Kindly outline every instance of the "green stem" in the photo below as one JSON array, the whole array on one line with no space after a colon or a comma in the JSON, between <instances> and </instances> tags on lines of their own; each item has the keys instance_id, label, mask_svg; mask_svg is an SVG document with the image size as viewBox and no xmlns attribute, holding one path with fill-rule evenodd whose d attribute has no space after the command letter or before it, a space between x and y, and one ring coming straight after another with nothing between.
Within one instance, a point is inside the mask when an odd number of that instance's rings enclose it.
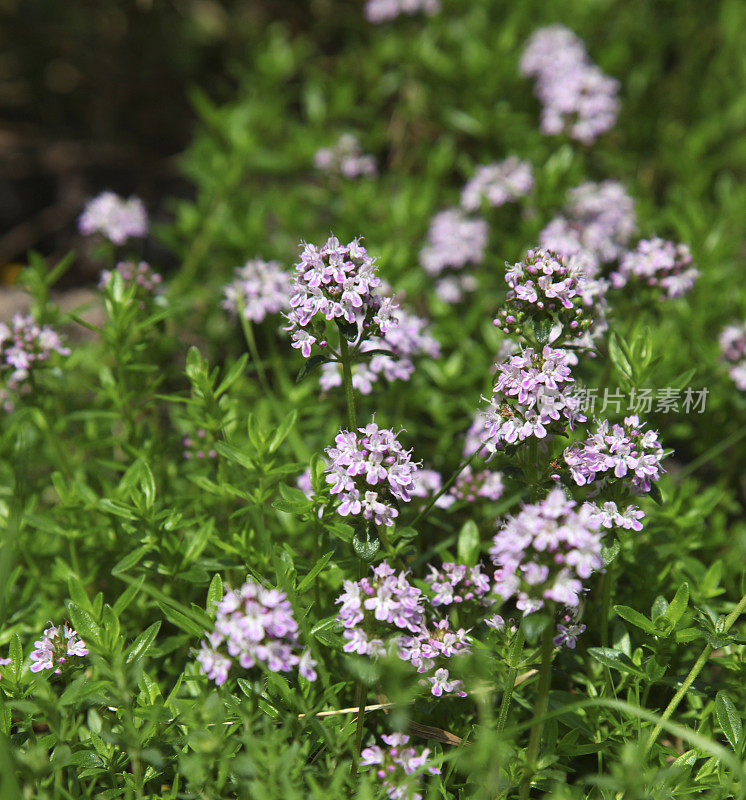
<instances>
[{"instance_id":1,"label":"green stem","mask_svg":"<svg viewBox=\"0 0 746 800\"><path fill-rule=\"evenodd\" d=\"M357 687L358 709L355 742L355 747L353 753L353 760L351 773L353 778L357 775L358 764L361 751L364 728L363 722L364 718L367 695L366 689L362 681L357 681Z\"/></svg>"},{"instance_id":2,"label":"green stem","mask_svg":"<svg viewBox=\"0 0 746 800\"><path fill-rule=\"evenodd\" d=\"M357 430L357 422L354 391L352 383L351 362L351 356L348 343L341 331L339 336L340 346L339 351L342 368L347 410L348 428L353 432ZM364 718L367 692L362 681L358 680L357 685L358 709L355 740L355 747L353 753L353 760L351 773L353 778L357 775L357 771L364 730ZM361 577L364 573L365 565L361 559L360 565Z\"/></svg>"},{"instance_id":3,"label":"green stem","mask_svg":"<svg viewBox=\"0 0 746 800\"><path fill-rule=\"evenodd\" d=\"M530 792L531 780L534 773L544 723L541 719L546 711L551 678L551 669L553 649L553 640L554 628L552 624L548 624L542 635L541 654L541 661L538 691L534 711L534 718L538 720L531 728L527 753L527 770L520 787L519 800L528 800Z\"/></svg>"},{"instance_id":4,"label":"green stem","mask_svg":"<svg viewBox=\"0 0 746 800\"><path fill-rule=\"evenodd\" d=\"M606 571L602 574L600 583L601 599L601 644L604 648L608 647L609 639L609 616L611 596L611 590L614 577L614 569L616 561L608 565ZM610 668L604 665L603 671L606 691L609 696L614 696L614 686Z\"/></svg>"},{"instance_id":5,"label":"green stem","mask_svg":"<svg viewBox=\"0 0 746 800\"><path fill-rule=\"evenodd\" d=\"M709 643L703 650L679 689L666 708L647 741L644 751L645 754L650 750L660 734L665 724L672 715L709 658L714 648ZM721 633L727 633L746 607L746 593L726 619Z\"/></svg>"},{"instance_id":6,"label":"green stem","mask_svg":"<svg viewBox=\"0 0 746 800\"><path fill-rule=\"evenodd\" d=\"M259 378L259 380L266 394L271 394L271 391L263 364L260 358L252 325L250 320L245 317L243 304L239 301L238 313L245 339Z\"/></svg>"},{"instance_id":7,"label":"green stem","mask_svg":"<svg viewBox=\"0 0 746 800\"><path fill-rule=\"evenodd\" d=\"M343 378L347 409L347 419L350 430L354 432L357 428L357 418L356 414L354 390L352 382L351 360L349 347L346 338L340 332L340 358L342 366Z\"/></svg>"},{"instance_id":8,"label":"green stem","mask_svg":"<svg viewBox=\"0 0 746 800\"><path fill-rule=\"evenodd\" d=\"M516 632L511 647L509 655L509 668L504 687L497 725L497 732L499 733L504 729L507 719L521 656L525 639L522 624Z\"/></svg>"},{"instance_id":9,"label":"green stem","mask_svg":"<svg viewBox=\"0 0 746 800\"><path fill-rule=\"evenodd\" d=\"M602 647L607 647L609 639L609 628L608 621L610 604L611 590L611 564L601 576L601 643Z\"/></svg>"},{"instance_id":10,"label":"green stem","mask_svg":"<svg viewBox=\"0 0 746 800\"><path fill-rule=\"evenodd\" d=\"M443 485L439 492L432 497L430 501L417 515L410 525L413 527L430 512L439 498L447 491L458 477L472 462L478 456L478 450L463 461L457 469Z\"/></svg>"}]
</instances>

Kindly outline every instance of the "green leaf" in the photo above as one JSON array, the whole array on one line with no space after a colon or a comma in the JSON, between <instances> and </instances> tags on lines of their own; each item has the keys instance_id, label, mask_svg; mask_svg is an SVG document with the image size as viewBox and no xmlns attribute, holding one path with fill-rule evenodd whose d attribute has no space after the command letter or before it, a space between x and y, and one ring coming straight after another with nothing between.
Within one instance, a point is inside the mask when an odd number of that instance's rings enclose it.
<instances>
[{"instance_id":1,"label":"green leaf","mask_svg":"<svg viewBox=\"0 0 746 800\"><path fill-rule=\"evenodd\" d=\"M303 366L298 373L296 377L296 383L301 382L303 379L317 368L328 361L327 356L315 355L307 359L306 360Z\"/></svg>"},{"instance_id":2,"label":"green leaf","mask_svg":"<svg viewBox=\"0 0 746 800\"><path fill-rule=\"evenodd\" d=\"M668 608L668 602L664 597L660 595L656 597L651 609L651 618L654 623L656 622L658 618L663 616Z\"/></svg>"},{"instance_id":3,"label":"green leaf","mask_svg":"<svg viewBox=\"0 0 746 800\"><path fill-rule=\"evenodd\" d=\"M521 625L524 631L526 640L530 643L536 642L547 626L552 623L552 619L549 615L540 613L533 613L523 618Z\"/></svg>"},{"instance_id":4,"label":"green leaf","mask_svg":"<svg viewBox=\"0 0 746 800\"><path fill-rule=\"evenodd\" d=\"M652 621L639 612L627 606L617 604L614 608L615 613L623 619L648 633L652 635L658 635L660 632L652 622Z\"/></svg>"},{"instance_id":5,"label":"green leaf","mask_svg":"<svg viewBox=\"0 0 746 800\"><path fill-rule=\"evenodd\" d=\"M217 442L215 446L216 450L231 461L238 464L248 470L254 470L255 466L254 461L246 454L237 448L222 442Z\"/></svg>"},{"instance_id":6,"label":"green leaf","mask_svg":"<svg viewBox=\"0 0 746 800\"><path fill-rule=\"evenodd\" d=\"M23 652L21 640L18 634L14 634L10 641L9 650L9 656L11 660L16 679L20 676L23 662Z\"/></svg>"},{"instance_id":7,"label":"green leaf","mask_svg":"<svg viewBox=\"0 0 746 800\"><path fill-rule=\"evenodd\" d=\"M131 663L144 657L156 638L161 626L161 622L157 621L150 626L141 634L132 643L125 653L125 663Z\"/></svg>"},{"instance_id":8,"label":"green leaf","mask_svg":"<svg viewBox=\"0 0 746 800\"><path fill-rule=\"evenodd\" d=\"M143 574L136 582L129 585L115 602L112 608L113 612L117 617L121 615L124 610L129 606L139 592L145 579Z\"/></svg>"},{"instance_id":9,"label":"green leaf","mask_svg":"<svg viewBox=\"0 0 746 800\"><path fill-rule=\"evenodd\" d=\"M183 564L189 564L195 561L201 554L207 545L214 528L214 519L210 520L202 524L193 532L189 534L188 543L183 558Z\"/></svg>"},{"instance_id":10,"label":"green leaf","mask_svg":"<svg viewBox=\"0 0 746 800\"><path fill-rule=\"evenodd\" d=\"M680 756L671 764L671 768L673 769L689 767L693 766L698 757L697 750L692 749L685 752Z\"/></svg>"},{"instance_id":11,"label":"green leaf","mask_svg":"<svg viewBox=\"0 0 746 800\"><path fill-rule=\"evenodd\" d=\"M458 562L465 565L470 566L476 565L479 556L480 546L480 538L478 529L476 523L472 520L468 520L462 527L459 533L457 546Z\"/></svg>"},{"instance_id":12,"label":"green leaf","mask_svg":"<svg viewBox=\"0 0 746 800\"><path fill-rule=\"evenodd\" d=\"M352 539L352 544L355 554L363 561L371 562L375 557L380 547L380 542L375 532L371 537L371 524L367 521L362 521L356 528L355 533Z\"/></svg>"},{"instance_id":13,"label":"green leaf","mask_svg":"<svg viewBox=\"0 0 746 800\"><path fill-rule=\"evenodd\" d=\"M715 707L716 716L722 730L734 751L738 752L743 730L740 717L733 702L727 694L723 691L719 691L716 696Z\"/></svg>"},{"instance_id":14,"label":"green leaf","mask_svg":"<svg viewBox=\"0 0 746 800\"><path fill-rule=\"evenodd\" d=\"M215 604L223 599L224 594L222 580L220 574L216 573L213 577L207 592L206 609L208 613L213 614L215 610Z\"/></svg>"},{"instance_id":15,"label":"green leaf","mask_svg":"<svg viewBox=\"0 0 746 800\"><path fill-rule=\"evenodd\" d=\"M305 495L302 491L294 487L290 487L284 484L280 484L278 488L282 499L277 499L272 503L272 507L284 512L294 514L301 514L310 510L313 504Z\"/></svg>"},{"instance_id":16,"label":"green leaf","mask_svg":"<svg viewBox=\"0 0 746 800\"><path fill-rule=\"evenodd\" d=\"M73 626L81 637L87 644L90 642L98 643L100 640L100 628L92 616L85 610L73 602L68 602L68 609Z\"/></svg>"},{"instance_id":17,"label":"green leaf","mask_svg":"<svg viewBox=\"0 0 746 800\"><path fill-rule=\"evenodd\" d=\"M605 566L608 566L616 560L621 550L621 543L617 540L612 543L611 545L602 547L602 556Z\"/></svg>"},{"instance_id":18,"label":"green leaf","mask_svg":"<svg viewBox=\"0 0 746 800\"><path fill-rule=\"evenodd\" d=\"M150 550L150 546L144 545L133 551L116 563L111 570L112 575L117 575L126 572L138 563L146 553Z\"/></svg>"},{"instance_id":19,"label":"green leaf","mask_svg":"<svg viewBox=\"0 0 746 800\"><path fill-rule=\"evenodd\" d=\"M226 375L215 391L215 395L219 396L226 392L245 371L248 358L248 354L245 352L231 368Z\"/></svg>"},{"instance_id":20,"label":"green leaf","mask_svg":"<svg viewBox=\"0 0 746 800\"><path fill-rule=\"evenodd\" d=\"M652 483L650 489L649 495L654 502L659 505L662 505L663 499L659 488L656 483Z\"/></svg>"},{"instance_id":21,"label":"green leaf","mask_svg":"<svg viewBox=\"0 0 746 800\"><path fill-rule=\"evenodd\" d=\"M335 321L340 332L348 341L353 342L358 338L359 334L358 326L356 322L350 323L338 317Z\"/></svg>"},{"instance_id":22,"label":"green leaf","mask_svg":"<svg viewBox=\"0 0 746 800\"><path fill-rule=\"evenodd\" d=\"M190 380L194 381L199 377L203 370L203 359L201 353L195 346L191 346L188 351L186 361L185 373Z\"/></svg>"},{"instance_id":23,"label":"green leaf","mask_svg":"<svg viewBox=\"0 0 746 800\"><path fill-rule=\"evenodd\" d=\"M688 583L684 582L678 589L673 599L664 614L664 618L670 622L674 626L677 624L685 612L687 608L689 600L689 590Z\"/></svg>"},{"instance_id":24,"label":"green leaf","mask_svg":"<svg viewBox=\"0 0 746 800\"><path fill-rule=\"evenodd\" d=\"M328 563L334 554L334 551L330 551L322 556L314 565L310 571L297 586L297 593L302 594L310 588L314 583L316 578Z\"/></svg>"},{"instance_id":25,"label":"green leaf","mask_svg":"<svg viewBox=\"0 0 746 800\"><path fill-rule=\"evenodd\" d=\"M278 428L269 446L269 453L272 454L278 449L296 423L297 417L297 410L293 409L285 418Z\"/></svg>"},{"instance_id":26,"label":"green leaf","mask_svg":"<svg viewBox=\"0 0 746 800\"><path fill-rule=\"evenodd\" d=\"M90 601L83 585L79 578L71 573L68 577L68 589L69 597L80 606L90 611L91 607Z\"/></svg>"},{"instance_id":27,"label":"green leaf","mask_svg":"<svg viewBox=\"0 0 746 800\"><path fill-rule=\"evenodd\" d=\"M613 331L609 334L608 343L609 354L612 362L620 374L631 381L633 374L633 370L628 359L621 346L617 336Z\"/></svg>"},{"instance_id":28,"label":"green leaf","mask_svg":"<svg viewBox=\"0 0 746 800\"><path fill-rule=\"evenodd\" d=\"M201 638L204 636L205 632L198 624L181 612L163 602L157 602L158 606L168 621L178 628L184 631L194 637Z\"/></svg>"},{"instance_id":29,"label":"green leaf","mask_svg":"<svg viewBox=\"0 0 746 800\"><path fill-rule=\"evenodd\" d=\"M621 672L632 674L643 678L644 674L640 668L636 666L628 656L622 652L609 647L594 647L588 649L588 654L603 665Z\"/></svg>"}]
</instances>

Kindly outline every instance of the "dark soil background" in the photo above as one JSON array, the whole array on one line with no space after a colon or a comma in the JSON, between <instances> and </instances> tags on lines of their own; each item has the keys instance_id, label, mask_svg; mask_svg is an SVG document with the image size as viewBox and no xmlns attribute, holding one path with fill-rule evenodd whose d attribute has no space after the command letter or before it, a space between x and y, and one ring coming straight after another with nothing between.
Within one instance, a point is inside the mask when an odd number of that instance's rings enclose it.
<instances>
[{"instance_id":1,"label":"dark soil background","mask_svg":"<svg viewBox=\"0 0 746 800\"><path fill-rule=\"evenodd\" d=\"M288 5L284 2L240 0L219 3L211 0L0 0L0 282L10 285L30 248L56 260L74 247L84 253L76 233L76 220L86 200L107 187L125 195L136 193L144 199L154 222L167 219L168 197L189 195L190 187L179 176L178 155L190 140L196 120L189 98L192 87L199 87L215 98L231 97L230 66L245 54L251 32L266 23L268 16L287 15ZM83 255L64 278L68 286L92 281L95 271ZM158 253L159 264L169 259L167 253Z\"/></svg>"}]
</instances>

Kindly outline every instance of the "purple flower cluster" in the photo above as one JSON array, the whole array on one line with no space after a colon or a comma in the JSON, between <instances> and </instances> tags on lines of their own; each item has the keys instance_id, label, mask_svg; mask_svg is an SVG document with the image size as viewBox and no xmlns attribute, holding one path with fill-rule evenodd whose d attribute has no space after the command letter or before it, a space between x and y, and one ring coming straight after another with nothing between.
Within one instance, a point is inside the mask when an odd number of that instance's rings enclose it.
<instances>
[{"instance_id":1,"label":"purple flower cluster","mask_svg":"<svg viewBox=\"0 0 746 800\"><path fill-rule=\"evenodd\" d=\"M483 606L492 604L488 597L492 589L490 577L483 572L483 568L481 564L472 567L452 562L444 562L439 570L430 564L430 572L425 579L432 593L431 602L434 607L456 605L463 606L476 605Z\"/></svg>"},{"instance_id":2,"label":"purple flower cluster","mask_svg":"<svg viewBox=\"0 0 746 800\"><path fill-rule=\"evenodd\" d=\"M374 156L363 154L362 149L357 139L354 135L347 133L341 136L335 145L319 149L314 156L314 164L316 168L331 175L340 176L347 179L351 179L362 176L371 176L376 174L376 164Z\"/></svg>"},{"instance_id":3,"label":"purple flower cluster","mask_svg":"<svg viewBox=\"0 0 746 800\"><path fill-rule=\"evenodd\" d=\"M719 339L720 346L725 360L731 364L729 374L739 390L746 391L746 322L728 325L722 332Z\"/></svg>"},{"instance_id":4,"label":"purple flower cluster","mask_svg":"<svg viewBox=\"0 0 746 800\"><path fill-rule=\"evenodd\" d=\"M567 351L554 349L546 344L541 353L527 347L521 354L510 357L507 361L497 366L497 377L490 404L486 410L482 439L485 447L492 453L504 445L522 441L532 436L545 438L553 425L564 431L565 421L572 426L577 421L584 422L585 418L579 410L580 402L571 393L575 380L572 376L569 364L570 358Z\"/></svg>"},{"instance_id":5,"label":"purple flower cluster","mask_svg":"<svg viewBox=\"0 0 746 800\"><path fill-rule=\"evenodd\" d=\"M698 270L692 266L692 257L689 247L684 244L678 244L659 238L641 240L633 251L628 252L621 258L618 269L610 275L611 285L618 290L631 282L639 282L649 287L660 289L660 299L670 299L684 295L692 288L699 274Z\"/></svg>"},{"instance_id":6,"label":"purple flower cluster","mask_svg":"<svg viewBox=\"0 0 746 800\"><path fill-rule=\"evenodd\" d=\"M157 293L163 281L162 276L153 270L147 262L143 261L138 263L130 262L119 262L116 266L116 272L120 275L125 288L135 284L137 295L140 299L140 307L145 308L147 301ZM102 291L110 286L113 276L113 271L104 270L101 274L98 286Z\"/></svg>"},{"instance_id":7,"label":"purple flower cluster","mask_svg":"<svg viewBox=\"0 0 746 800\"><path fill-rule=\"evenodd\" d=\"M344 627L343 636L347 641L343 648L345 652L350 652L378 657L385 653L385 639L391 635L392 628L414 634L420 633L424 623L424 597L421 591L410 583L405 572L397 574L385 561L372 569L373 578L364 577L358 581L344 581L344 591L334 602L341 605L336 618Z\"/></svg>"},{"instance_id":8,"label":"purple flower cluster","mask_svg":"<svg viewBox=\"0 0 746 800\"><path fill-rule=\"evenodd\" d=\"M396 306L391 298L381 298L375 290L382 285L375 262L357 239L343 246L333 235L321 248L306 243L296 268L292 283L287 330L291 333L292 347L300 350L304 357L310 357L312 345L324 346L324 321L338 320L357 325L359 333L366 329L373 335L386 332L396 325L393 316Z\"/></svg>"},{"instance_id":9,"label":"purple flower cluster","mask_svg":"<svg viewBox=\"0 0 746 800\"><path fill-rule=\"evenodd\" d=\"M428 232L426 245L420 250L420 263L427 274L433 276L439 275L448 269L459 270L470 264L475 265L482 262L488 239L488 227L486 221L480 218L468 217L459 209L454 208L440 212L433 218ZM468 291L475 286L473 276L466 275L463 281L454 277L446 278L443 286L436 289L441 298L449 302L454 302L461 298L464 291Z\"/></svg>"},{"instance_id":10,"label":"purple flower cluster","mask_svg":"<svg viewBox=\"0 0 746 800\"><path fill-rule=\"evenodd\" d=\"M485 437L485 429L489 422L489 418L488 413L480 409L475 412L472 423L466 432L464 438L464 445L462 451L462 456L466 458L477 453L483 458L489 458L490 452L484 443ZM497 359L499 363L505 359ZM509 358L511 356L506 354L505 358Z\"/></svg>"},{"instance_id":11,"label":"purple flower cluster","mask_svg":"<svg viewBox=\"0 0 746 800\"><path fill-rule=\"evenodd\" d=\"M464 501L471 503L480 498L496 502L504 494L504 485L502 472L485 469L474 472L471 466L466 466L449 491L447 496L451 498L451 502Z\"/></svg>"},{"instance_id":12,"label":"purple flower cluster","mask_svg":"<svg viewBox=\"0 0 746 800\"><path fill-rule=\"evenodd\" d=\"M570 268L562 258L548 251L540 249L527 251L524 261L507 266L505 279L509 286L504 307L493 323L507 334L521 334L527 322L531 322L534 327L541 322L551 322L552 329L549 337L550 341L568 338L574 339L583 335L593 321L586 311L587 299L583 293L584 276L582 272Z\"/></svg>"},{"instance_id":13,"label":"purple flower cluster","mask_svg":"<svg viewBox=\"0 0 746 800\"><path fill-rule=\"evenodd\" d=\"M378 24L389 21L403 14L412 15L422 12L428 15L432 15L440 11L440 0L367 0L365 8L365 14L368 21L374 24Z\"/></svg>"},{"instance_id":14,"label":"purple flower cluster","mask_svg":"<svg viewBox=\"0 0 746 800\"><path fill-rule=\"evenodd\" d=\"M656 431L643 431L645 423L641 423L637 414L625 418L623 424L610 424L608 420L597 422L597 428L582 444L572 445L564 450L564 461L570 469L573 480L580 486L595 483L599 480L624 480L636 494L650 492L652 482L659 481L661 470L660 463L663 457L663 449Z\"/></svg>"},{"instance_id":15,"label":"purple flower cluster","mask_svg":"<svg viewBox=\"0 0 746 800\"><path fill-rule=\"evenodd\" d=\"M472 293L478 288L478 281L474 275L466 273L448 275L435 282L435 292L438 298L448 304L455 304L461 302L465 295Z\"/></svg>"},{"instance_id":16,"label":"purple flower cluster","mask_svg":"<svg viewBox=\"0 0 746 800\"><path fill-rule=\"evenodd\" d=\"M359 428L356 432L342 431L335 437L336 446L325 449L330 461L326 481L331 487L331 493L339 496L340 503L336 510L342 516L361 516L366 520L371 520L377 525L391 526L399 513L392 501L410 502L410 493L418 466L410 457L411 451L404 450L393 431L379 428L374 421L363 428Z\"/></svg>"},{"instance_id":17,"label":"purple flower cluster","mask_svg":"<svg viewBox=\"0 0 746 800\"><path fill-rule=\"evenodd\" d=\"M138 197L131 197L125 200L112 191L105 191L94 198L87 204L78 222L80 232L84 235L100 234L116 245L123 245L131 238L142 238L147 234L148 224L147 214L144 205Z\"/></svg>"},{"instance_id":18,"label":"purple flower cluster","mask_svg":"<svg viewBox=\"0 0 746 800\"><path fill-rule=\"evenodd\" d=\"M618 259L624 254L637 227L633 200L627 193L623 185L615 181L608 180L600 183L587 182L569 190L563 216L553 219L540 235L540 241L543 247L554 251L567 258L578 257L585 259L584 269L591 277L595 276L589 264L608 263Z\"/></svg>"},{"instance_id":19,"label":"purple flower cluster","mask_svg":"<svg viewBox=\"0 0 746 800\"><path fill-rule=\"evenodd\" d=\"M557 634L553 640L554 645L558 647L565 647L569 649L575 649L577 640L580 635L586 631L586 625L577 623L570 615L563 616L563 623L557 623Z\"/></svg>"},{"instance_id":20,"label":"purple flower cluster","mask_svg":"<svg viewBox=\"0 0 746 800\"><path fill-rule=\"evenodd\" d=\"M364 748L361 752L361 766L375 767L375 773L386 793L386 796L392 800L422 800L422 794L417 791L423 774L428 773L432 775L440 774L440 769L429 764L430 750L426 748L419 752L414 747L408 746L410 736L400 733L381 736L382 740L388 746L385 750L378 745Z\"/></svg>"},{"instance_id":21,"label":"purple flower cluster","mask_svg":"<svg viewBox=\"0 0 746 800\"><path fill-rule=\"evenodd\" d=\"M50 620L50 627L44 630L42 638L34 643L35 650L31 652L30 657L32 663L30 667L31 672L36 673L47 670L59 675L65 667L70 657L83 657L87 655L88 651L83 640L79 638L78 633L65 622L62 626L53 626Z\"/></svg>"},{"instance_id":22,"label":"purple flower cluster","mask_svg":"<svg viewBox=\"0 0 746 800\"><path fill-rule=\"evenodd\" d=\"M529 39L522 55L520 67L522 73L536 80L535 93L543 105L541 128L546 135L556 135L565 132L572 138L588 145L612 127L617 119L619 82L603 73L589 58L582 41L572 32L563 26L555 25L539 29Z\"/></svg>"},{"instance_id":23,"label":"purple flower cluster","mask_svg":"<svg viewBox=\"0 0 746 800\"><path fill-rule=\"evenodd\" d=\"M511 156L501 162L477 167L474 175L464 186L461 197L461 206L466 210L472 212L477 211L485 200L491 207L498 207L517 200L527 195L532 191L534 184L533 172L531 164L514 156Z\"/></svg>"},{"instance_id":24,"label":"purple flower cluster","mask_svg":"<svg viewBox=\"0 0 746 800\"><path fill-rule=\"evenodd\" d=\"M517 515L507 521L494 537L490 555L496 567L494 592L504 600L515 598L517 608L527 614L542 608L547 600L573 608L578 606L580 593L584 590L583 582L603 566L599 522L584 508L575 511L576 503L566 497L561 488L554 488L543 501L532 505L525 505Z\"/></svg>"},{"instance_id":25,"label":"purple flower cluster","mask_svg":"<svg viewBox=\"0 0 746 800\"><path fill-rule=\"evenodd\" d=\"M451 678L449 670L444 664L451 657L469 653L470 646L466 638L468 632L462 628L453 630L448 619L440 619L422 627L416 635L400 637L398 641L398 653L401 660L409 661L419 674L431 673L419 681L422 686L429 686L431 694L436 697L453 693L461 697L466 697L462 681Z\"/></svg>"},{"instance_id":26,"label":"purple flower cluster","mask_svg":"<svg viewBox=\"0 0 746 800\"><path fill-rule=\"evenodd\" d=\"M70 354L70 350L63 346L61 338L51 327L38 325L32 317L16 313L12 318L10 326L0 321L0 371L8 372L7 385L9 390L16 391L30 376L32 371L40 364L49 361L53 353L66 356Z\"/></svg>"},{"instance_id":27,"label":"purple flower cluster","mask_svg":"<svg viewBox=\"0 0 746 800\"><path fill-rule=\"evenodd\" d=\"M243 669L250 669L260 663L272 672L288 672L297 666L300 675L310 681L316 680L315 663L308 651L298 655L298 625L294 618L290 603L283 592L266 588L249 579L239 590L226 589L222 600L216 602L217 613L214 630L203 640L197 657L202 673L219 685L224 684L235 660Z\"/></svg>"},{"instance_id":28,"label":"purple flower cluster","mask_svg":"<svg viewBox=\"0 0 746 800\"><path fill-rule=\"evenodd\" d=\"M504 492L503 476L501 472L485 469L474 472L471 466L466 466L449 490L438 497L434 505L439 508L448 509L459 500L471 503L475 502L480 498L492 501L500 499ZM440 493L442 486L442 476L437 471L429 469L419 469L416 474L413 487L410 491L411 497L427 498Z\"/></svg>"},{"instance_id":29,"label":"purple flower cluster","mask_svg":"<svg viewBox=\"0 0 746 800\"><path fill-rule=\"evenodd\" d=\"M243 314L246 319L256 323L261 323L267 315L278 313L290 307L290 276L277 261L266 261L259 259L251 259L244 265L236 269L234 280L224 287L224 296L223 307L229 311Z\"/></svg>"},{"instance_id":30,"label":"purple flower cluster","mask_svg":"<svg viewBox=\"0 0 746 800\"><path fill-rule=\"evenodd\" d=\"M185 460L195 459L199 460L206 459L213 459L217 458L218 454L215 448L215 437L205 429L200 428L192 435L184 436L182 440L183 448L183 456Z\"/></svg>"},{"instance_id":31,"label":"purple flower cluster","mask_svg":"<svg viewBox=\"0 0 746 800\"><path fill-rule=\"evenodd\" d=\"M373 350L389 350L392 354L375 353L368 362L355 364L352 368L352 377L353 387L362 394L370 394L374 384L381 376L391 383L397 380L407 381L415 371L413 358L422 354L437 359L440 355L440 343L428 332L428 321L399 308L395 312L396 327L386 329L386 333L378 337L373 337L363 342L360 348L361 354ZM321 388L325 391L342 385L342 377L341 366L333 361L322 365L320 380Z\"/></svg>"},{"instance_id":32,"label":"purple flower cluster","mask_svg":"<svg viewBox=\"0 0 746 800\"><path fill-rule=\"evenodd\" d=\"M465 630L452 631L448 620L427 620L425 613L427 599L420 590L411 584L404 572L396 573L385 561L372 569L373 577L344 582L344 591L335 602L340 605L337 618L344 628L343 636L347 640L343 651L377 658L385 654L387 643L392 643L398 656L413 665L419 674L432 673L421 680L436 697L453 692L463 696L461 682L450 678L450 672L441 664L450 657L470 651Z\"/></svg>"},{"instance_id":33,"label":"purple flower cluster","mask_svg":"<svg viewBox=\"0 0 746 800\"><path fill-rule=\"evenodd\" d=\"M644 529L641 520L645 518L645 513L640 508L633 504L629 504L623 511L619 509L616 502L607 501L600 504L596 502L588 502L584 504L588 510L599 522L601 526L608 529L615 528L638 531Z\"/></svg>"}]
</instances>

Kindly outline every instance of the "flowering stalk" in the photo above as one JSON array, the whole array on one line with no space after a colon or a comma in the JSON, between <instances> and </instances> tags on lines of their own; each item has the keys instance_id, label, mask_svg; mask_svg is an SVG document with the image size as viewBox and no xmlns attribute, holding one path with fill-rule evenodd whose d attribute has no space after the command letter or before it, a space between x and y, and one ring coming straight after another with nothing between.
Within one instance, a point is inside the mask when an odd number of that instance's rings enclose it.
<instances>
[{"instance_id":1,"label":"flowering stalk","mask_svg":"<svg viewBox=\"0 0 746 800\"><path fill-rule=\"evenodd\" d=\"M504 687L497 725L497 732L500 733L504 729L507 719L520 660L522 653L525 639L523 626L519 625L514 637L509 654L509 668Z\"/></svg>"},{"instance_id":2,"label":"flowering stalk","mask_svg":"<svg viewBox=\"0 0 746 800\"><path fill-rule=\"evenodd\" d=\"M349 428L353 431L357 429L357 422L354 391L352 380L351 363L352 361L348 343L344 335L340 332L339 340L340 342L340 359L342 364L343 380L347 409L347 419Z\"/></svg>"},{"instance_id":3,"label":"flowering stalk","mask_svg":"<svg viewBox=\"0 0 746 800\"><path fill-rule=\"evenodd\" d=\"M694 681L698 676L714 649L711 644L707 644L700 655L682 684L666 708L647 741L643 752L647 754L659 736L665 724L674 712ZM746 593L726 619L723 625L722 634L727 633L746 607Z\"/></svg>"},{"instance_id":4,"label":"flowering stalk","mask_svg":"<svg viewBox=\"0 0 746 800\"><path fill-rule=\"evenodd\" d=\"M601 646L604 648L608 647L609 635L609 627L608 623L611 598L611 590L614 577L613 573L615 564L614 562L607 566L600 579L601 604L601 616L600 620L601 630ZM604 666L604 673L605 683L607 691L610 696L614 696L614 689L610 669L608 666Z\"/></svg>"},{"instance_id":5,"label":"flowering stalk","mask_svg":"<svg viewBox=\"0 0 746 800\"><path fill-rule=\"evenodd\" d=\"M348 425L351 431L357 430L357 421L354 392L352 383L351 362L351 355L346 338L340 330L339 340L340 344L339 352L342 368L347 410L347 417ZM363 681L359 679L356 684L356 697L358 704L358 709L355 740L355 746L353 752L353 760L351 773L353 778L357 775L358 764L362 747L362 741L364 729L364 719L367 694ZM361 558L360 565L360 578L365 575L365 564Z\"/></svg>"},{"instance_id":6,"label":"flowering stalk","mask_svg":"<svg viewBox=\"0 0 746 800\"><path fill-rule=\"evenodd\" d=\"M530 791L531 778L534 772L544 723L542 718L546 711L548 695L551 679L551 668L553 649L553 638L554 628L553 624L547 624L542 635L541 658L538 693L534 710L534 718L538 720L531 728L527 753L527 770L520 787L519 800L528 800Z\"/></svg>"},{"instance_id":7,"label":"flowering stalk","mask_svg":"<svg viewBox=\"0 0 746 800\"><path fill-rule=\"evenodd\" d=\"M260 357L257 346L252 323L246 316L243 302L241 301L238 308L238 314L245 339L251 355L252 360L257 370L260 382L266 393L270 395L270 390L265 370Z\"/></svg>"}]
</instances>

